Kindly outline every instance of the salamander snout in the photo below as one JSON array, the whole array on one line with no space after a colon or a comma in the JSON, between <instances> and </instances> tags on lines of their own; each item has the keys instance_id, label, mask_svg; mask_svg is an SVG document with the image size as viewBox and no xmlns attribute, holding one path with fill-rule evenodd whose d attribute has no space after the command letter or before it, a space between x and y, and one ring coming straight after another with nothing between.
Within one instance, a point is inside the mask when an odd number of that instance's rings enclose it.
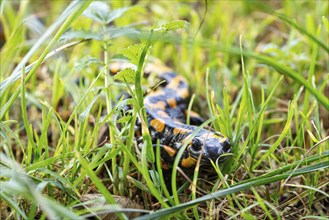
<instances>
[{"instance_id":1,"label":"salamander snout","mask_svg":"<svg viewBox=\"0 0 329 220\"><path fill-rule=\"evenodd\" d=\"M205 141L206 142L204 150L206 155L208 159L212 160L215 163L218 158L219 162L223 162L227 157L223 156L223 154L228 153L229 153L231 149L231 145L229 139L227 138L210 138Z\"/></svg>"},{"instance_id":2,"label":"salamander snout","mask_svg":"<svg viewBox=\"0 0 329 220\"><path fill-rule=\"evenodd\" d=\"M231 151L231 144L228 138L224 138L226 139L222 142L222 149L223 153L227 153Z\"/></svg>"},{"instance_id":3,"label":"salamander snout","mask_svg":"<svg viewBox=\"0 0 329 220\"><path fill-rule=\"evenodd\" d=\"M191 145L189 149L190 151L190 155L196 159L200 156L201 152L202 154L201 159L201 163L205 165L209 165L211 164L210 160L214 161L215 163L217 159L219 163L220 163L227 159L227 156L222 155L231 151L231 145L229 139L224 137L217 137L212 136L214 137L201 138L197 137L193 138Z\"/></svg>"}]
</instances>

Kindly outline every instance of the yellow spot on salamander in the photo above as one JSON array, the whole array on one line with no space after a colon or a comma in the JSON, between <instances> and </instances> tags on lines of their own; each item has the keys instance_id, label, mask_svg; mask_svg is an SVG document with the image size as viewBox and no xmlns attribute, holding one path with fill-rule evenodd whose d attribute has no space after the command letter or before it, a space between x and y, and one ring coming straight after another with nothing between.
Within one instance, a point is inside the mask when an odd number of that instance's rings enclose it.
<instances>
[{"instance_id":1,"label":"yellow spot on salamander","mask_svg":"<svg viewBox=\"0 0 329 220\"><path fill-rule=\"evenodd\" d=\"M136 69L136 66L132 64L130 64L126 62L114 62L110 64L110 71L112 75L114 75L118 73L120 71L124 69L130 68L135 69Z\"/></svg>"},{"instance_id":2,"label":"yellow spot on salamander","mask_svg":"<svg viewBox=\"0 0 329 220\"><path fill-rule=\"evenodd\" d=\"M191 135L186 136L182 141L182 144L184 144L188 141L190 141L191 143L191 138L190 140ZM190 143L189 142L189 144L190 144Z\"/></svg>"},{"instance_id":3,"label":"yellow spot on salamander","mask_svg":"<svg viewBox=\"0 0 329 220\"><path fill-rule=\"evenodd\" d=\"M179 85L180 82L184 82L186 83L185 77L184 79L183 77L178 75L179 76L177 76L171 80L169 84L168 83L167 87L173 89L177 89Z\"/></svg>"},{"instance_id":4,"label":"yellow spot on salamander","mask_svg":"<svg viewBox=\"0 0 329 220\"><path fill-rule=\"evenodd\" d=\"M189 132L189 130L182 128L175 128L174 127L173 132L175 135L180 134L187 134L185 133Z\"/></svg>"},{"instance_id":5,"label":"yellow spot on salamander","mask_svg":"<svg viewBox=\"0 0 329 220\"><path fill-rule=\"evenodd\" d=\"M187 168L188 168L195 165L197 161L197 160L191 157L190 157L183 159L181 163L182 167Z\"/></svg>"},{"instance_id":6,"label":"yellow spot on salamander","mask_svg":"<svg viewBox=\"0 0 329 220\"><path fill-rule=\"evenodd\" d=\"M156 113L160 116L165 118L165 117L169 118L169 115L165 112L161 110L158 110Z\"/></svg>"},{"instance_id":7,"label":"yellow spot on salamander","mask_svg":"<svg viewBox=\"0 0 329 220\"><path fill-rule=\"evenodd\" d=\"M166 95L166 93L162 90L161 89L154 91L150 92L150 96L157 96Z\"/></svg>"},{"instance_id":8,"label":"yellow spot on salamander","mask_svg":"<svg viewBox=\"0 0 329 220\"><path fill-rule=\"evenodd\" d=\"M170 157L176 156L174 155L178 152L176 150L171 147L170 147L166 145L164 145L164 149L168 154Z\"/></svg>"},{"instance_id":9,"label":"yellow spot on salamander","mask_svg":"<svg viewBox=\"0 0 329 220\"><path fill-rule=\"evenodd\" d=\"M165 110L166 106L166 103L163 101L159 101L155 103L151 103L148 99L145 99L144 104L146 107L152 109L150 110L155 109L160 109Z\"/></svg>"},{"instance_id":10,"label":"yellow spot on salamander","mask_svg":"<svg viewBox=\"0 0 329 220\"><path fill-rule=\"evenodd\" d=\"M161 158L161 168L165 170L169 170L170 167L169 167L167 163L165 163Z\"/></svg>"},{"instance_id":11,"label":"yellow spot on salamander","mask_svg":"<svg viewBox=\"0 0 329 220\"><path fill-rule=\"evenodd\" d=\"M182 88L184 89L179 89L177 92L179 97L184 98L182 99L188 98L189 94L189 92L187 88Z\"/></svg>"},{"instance_id":12,"label":"yellow spot on salamander","mask_svg":"<svg viewBox=\"0 0 329 220\"><path fill-rule=\"evenodd\" d=\"M175 98L171 98L167 99L167 101L168 105L172 108L176 108L177 107L177 103Z\"/></svg>"},{"instance_id":13,"label":"yellow spot on salamander","mask_svg":"<svg viewBox=\"0 0 329 220\"><path fill-rule=\"evenodd\" d=\"M168 67L162 64L160 61L156 60L154 61L151 62L153 63L146 63L145 70L145 72L149 72L158 74L159 75L163 74L164 73L171 72L172 70Z\"/></svg>"},{"instance_id":14,"label":"yellow spot on salamander","mask_svg":"<svg viewBox=\"0 0 329 220\"><path fill-rule=\"evenodd\" d=\"M221 139L220 142L224 142L227 138L225 138L222 136L220 136L214 133L210 132L205 132L207 133L204 133L200 136L205 139L210 138L214 138Z\"/></svg>"},{"instance_id":15,"label":"yellow spot on salamander","mask_svg":"<svg viewBox=\"0 0 329 220\"><path fill-rule=\"evenodd\" d=\"M222 138L220 142L222 143L228 140L226 139L228 138ZM217 135L217 137L218 137L218 136ZM219 136L219 138L220 138L220 137Z\"/></svg>"},{"instance_id":16,"label":"yellow spot on salamander","mask_svg":"<svg viewBox=\"0 0 329 220\"><path fill-rule=\"evenodd\" d=\"M189 114L191 117L197 117L201 118L201 116L197 113L193 111L189 111L185 110L185 115Z\"/></svg>"},{"instance_id":17,"label":"yellow spot on salamander","mask_svg":"<svg viewBox=\"0 0 329 220\"><path fill-rule=\"evenodd\" d=\"M156 118L156 119L151 120L150 124L156 131L161 132L163 131L165 127L165 123L164 120Z\"/></svg>"}]
</instances>

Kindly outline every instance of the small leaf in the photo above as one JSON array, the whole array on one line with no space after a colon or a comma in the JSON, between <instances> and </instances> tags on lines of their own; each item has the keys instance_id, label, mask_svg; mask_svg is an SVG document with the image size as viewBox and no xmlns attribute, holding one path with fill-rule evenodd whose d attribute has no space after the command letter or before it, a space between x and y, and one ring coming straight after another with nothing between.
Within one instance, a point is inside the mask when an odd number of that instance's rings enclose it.
<instances>
[{"instance_id":1,"label":"small leaf","mask_svg":"<svg viewBox=\"0 0 329 220\"><path fill-rule=\"evenodd\" d=\"M185 29L187 28L189 23L187 21L181 20L175 20L177 21L172 21L168 23L163 25L160 27L155 29L154 32L154 39L157 39L165 37L165 36L168 32L173 31L180 29Z\"/></svg>"},{"instance_id":2,"label":"small leaf","mask_svg":"<svg viewBox=\"0 0 329 220\"><path fill-rule=\"evenodd\" d=\"M189 23L187 21L183 20L175 20L177 21L172 21L162 26L167 32L170 31L174 31L180 29L186 29L188 27Z\"/></svg>"},{"instance_id":3,"label":"small leaf","mask_svg":"<svg viewBox=\"0 0 329 220\"><path fill-rule=\"evenodd\" d=\"M143 50L143 45L141 44L134 44L125 49L121 51L122 56L123 55L130 60L132 64L138 65L139 59L141 54Z\"/></svg>"},{"instance_id":4,"label":"small leaf","mask_svg":"<svg viewBox=\"0 0 329 220\"><path fill-rule=\"evenodd\" d=\"M117 9L111 11L109 5L103 2L99 1L95 1L90 5L84 13L85 16L90 18L98 22L105 24L107 24L120 17L129 9L131 9L129 7L125 7Z\"/></svg>"},{"instance_id":5,"label":"small leaf","mask_svg":"<svg viewBox=\"0 0 329 220\"><path fill-rule=\"evenodd\" d=\"M156 32L159 34L164 34L170 31L174 31L180 29L185 29L187 28L189 23L187 21L181 20L175 20L177 21L172 21L168 23L161 26L161 27L154 30Z\"/></svg>"},{"instance_id":6,"label":"small leaf","mask_svg":"<svg viewBox=\"0 0 329 220\"><path fill-rule=\"evenodd\" d=\"M98 33L94 33L90 31L82 30L72 30L63 34L59 40L61 42L66 42L79 39L86 40L91 39L98 40L102 40L104 36Z\"/></svg>"},{"instance_id":7,"label":"small leaf","mask_svg":"<svg viewBox=\"0 0 329 220\"><path fill-rule=\"evenodd\" d=\"M77 70L79 72L86 67L91 65L94 64L103 64L103 62L97 58L96 57L88 56L86 57L85 57L78 61L76 65L74 66Z\"/></svg>"},{"instance_id":8,"label":"small leaf","mask_svg":"<svg viewBox=\"0 0 329 220\"><path fill-rule=\"evenodd\" d=\"M117 38L123 36L127 36L131 37L133 35L139 35L140 33L140 31L139 31L134 28L128 27L124 27L116 28L110 27L112 28L108 28L107 31L110 35L111 39Z\"/></svg>"},{"instance_id":9,"label":"small leaf","mask_svg":"<svg viewBox=\"0 0 329 220\"><path fill-rule=\"evenodd\" d=\"M109 5L103 2L99 1L95 1L90 4L88 8L84 11L83 15L96 21L102 23L106 23L107 19L108 20L110 12L110 8Z\"/></svg>"},{"instance_id":10,"label":"small leaf","mask_svg":"<svg viewBox=\"0 0 329 220\"><path fill-rule=\"evenodd\" d=\"M130 8L127 7L123 7L125 8L120 8L112 11L109 15L106 24L107 22L107 24L120 17Z\"/></svg>"},{"instance_id":11,"label":"small leaf","mask_svg":"<svg viewBox=\"0 0 329 220\"><path fill-rule=\"evenodd\" d=\"M128 122L131 118L131 116L129 115L125 116L124 116L118 119L117 122L118 123L124 123Z\"/></svg>"},{"instance_id":12,"label":"small leaf","mask_svg":"<svg viewBox=\"0 0 329 220\"><path fill-rule=\"evenodd\" d=\"M136 71L131 68L126 68L128 69L125 69L117 73L114 77L115 80L119 80L124 82L125 80L128 83L133 83L135 81Z\"/></svg>"}]
</instances>

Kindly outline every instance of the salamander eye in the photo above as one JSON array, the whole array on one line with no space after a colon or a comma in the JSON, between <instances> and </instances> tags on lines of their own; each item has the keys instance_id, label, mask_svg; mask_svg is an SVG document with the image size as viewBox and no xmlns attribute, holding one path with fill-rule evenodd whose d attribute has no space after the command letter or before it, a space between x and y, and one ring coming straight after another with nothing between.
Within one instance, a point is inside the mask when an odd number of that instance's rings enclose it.
<instances>
[{"instance_id":1,"label":"salamander eye","mask_svg":"<svg viewBox=\"0 0 329 220\"><path fill-rule=\"evenodd\" d=\"M200 151L202 148L202 143L198 138L194 138L192 141L191 146L192 150L195 151Z\"/></svg>"}]
</instances>

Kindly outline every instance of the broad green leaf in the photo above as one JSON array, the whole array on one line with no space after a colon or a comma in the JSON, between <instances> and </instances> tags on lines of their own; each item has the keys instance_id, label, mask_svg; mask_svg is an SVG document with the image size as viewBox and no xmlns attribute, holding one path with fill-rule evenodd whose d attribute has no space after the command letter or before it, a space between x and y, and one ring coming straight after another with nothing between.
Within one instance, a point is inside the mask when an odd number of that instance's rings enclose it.
<instances>
[{"instance_id":1,"label":"broad green leaf","mask_svg":"<svg viewBox=\"0 0 329 220\"><path fill-rule=\"evenodd\" d=\"M177 21L172 21L162 26L161 27L154 30L156 32L165 32L174 31L180 29L185 29L187 28L189 23L187 21L183 20L175 20Z\"/></svg>"},{"instance_id":2,"label":"broad green leaf","mask_svg":"<svg viewBox=\"0 0 329 220\"><path fill-rule=\"evenodd\" d=\"M128 83L134 83L136 75L136 71L131 68L126 68L128 69L125 69L121 71L114 76L114 79L119 80L124 82L125 80Z\"/></svg>"},{"instance_id":3,"label":"broad green leaf","mask_svg":"<svg viewBox=\"0 0 329 220\"><path fill-rule=\"evenodd\" d=\"M140 58L142 52L144 47L143 44L134 44L123 50L120 53L130 60L132 64L138 65Z\"/></svg>"},{"instance_id":4,"label":"broad green leaf","mask_svg":"<svg viewBox=\"0 0 329 220\"><path fill-rule=\"evenodd\" d=\"M124 8L120 8L112 11L111 12L109 15L106 23L109 23L116 19L120 17L129 9L131 8L125 7Z\"/></svg>"}]
</instances>

